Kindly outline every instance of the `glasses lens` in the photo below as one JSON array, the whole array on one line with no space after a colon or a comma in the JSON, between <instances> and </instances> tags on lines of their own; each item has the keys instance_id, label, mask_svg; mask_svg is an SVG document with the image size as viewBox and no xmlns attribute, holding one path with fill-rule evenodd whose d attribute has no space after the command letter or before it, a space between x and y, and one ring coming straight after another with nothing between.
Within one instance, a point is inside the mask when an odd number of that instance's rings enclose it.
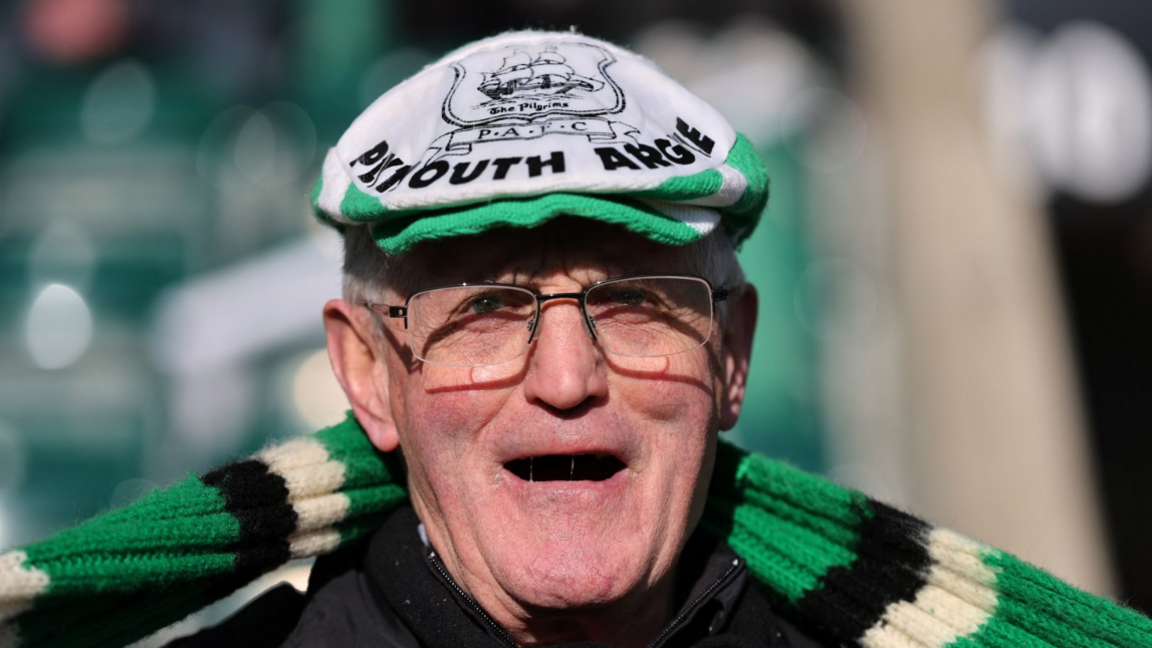
<instances>
[{"instance_id":1,"label":"glasses lens","mask_svg":"<svg viewBox=\"0 0 1152 648\"><path fill-rule=\"evenodd\" d=\"M691 350L704 344L709 339L712 323L712 300L710 286L701 279L682 277L644 277L606 282L589 289L586 300L588 312L594 323L597 336L604 349L618 355L645 357L665 356Z\"/></svg>"},{"instance_id":2,"label":"glasses lens","mask_svg":"<svg viewBox=\"0 0 1152 648\"><path fill-rule=\"evenodd\" d=\"M409 327L411 344L416 355L425 362L463 366L480 366L500 363L514 358L525 350L530 336L529 323L535 314L536 302L532 292L516 288L480 285L437 289L415 294L409 304Z\"/></svg>"}]
</instances>

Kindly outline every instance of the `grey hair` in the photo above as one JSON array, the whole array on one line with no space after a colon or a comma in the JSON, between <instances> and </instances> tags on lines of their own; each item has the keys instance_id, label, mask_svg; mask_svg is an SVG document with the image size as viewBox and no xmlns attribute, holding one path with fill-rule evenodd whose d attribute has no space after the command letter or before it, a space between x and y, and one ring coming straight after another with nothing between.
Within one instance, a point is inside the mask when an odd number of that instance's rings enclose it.
<instances>
[{"instance_id":1,"label":"grey hair","mask_svg":"<svg viewBox=\"0 0 1152 648\"><path fill-rule=\"evenodd\" d=\"M418 288L411 266L403 262L403 257L390 255L380 249L366 227L348 227L344 233L345 260L344 265L343 294L346 300L358 303L377 300L385 288L390 288L400 294L406 294ZM689 266L693 272L705 277L717 287L724 286L735 292L744 287L745 277L730 239L722 228L718 228L707 236L685 247L692 255Z\"/></svg>"},{"instance_id":2,"label":"grey hair","mask_svg":"<svg viewBox=\"0 0 1152 648\"><path fill-rule=\"evenodd\" d=\"M384 288L391 287L402 293L401 287L409 285L412 280L412 273L410 268L400 261L401 257L390 255L377 246L367 227L349 227L344 230L343 296L345 300L358 303L378 300Z\"/></svg>"}]
</instances>

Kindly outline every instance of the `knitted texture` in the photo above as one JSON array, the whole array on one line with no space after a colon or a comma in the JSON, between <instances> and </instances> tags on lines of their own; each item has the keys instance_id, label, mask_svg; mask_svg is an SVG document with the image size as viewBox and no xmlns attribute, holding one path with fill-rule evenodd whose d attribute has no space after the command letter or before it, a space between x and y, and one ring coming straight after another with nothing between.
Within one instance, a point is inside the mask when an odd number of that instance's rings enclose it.
<instances>
[{"instance_id":1,"label":"knitted texture","mask_svg":"<svg viewBox=\"0 0 1152 648\"><path fill-rule=\"evenodd\" d=\"M321 555L372 531L386 512L407 499L399 458L377 452L351 415L344 423L263 451L250 458L184 481L24 549L0 553L0 648L120 646L139 639L232 592L291 559ZM779 612L799 625L851 645L879 648L1152 647L1152 621L1136 612L1081 591L1005 553L937 527L823 479L722 443L703 521L703 529L724 538L746 561L759 586L775 601Z\"/></svg>"},{"instance_id":2,"label":"knitted texture","mask_svg":"<svg viewBox=\"0 0 1152 648\"><path fill-rule=\"evenodd\" d=\"M225 596L292 559L323 554L374 529L385 512L408 499L397 457L377 453L353 419L306 438L295 439L199 477L192 476L163 491L156 491L129 506L101 516L24 549L0 554L0 648L19 646L69 647L121 646L148 635Z\"/></svg>"},{"instance_id":3,"label":"knitted texture","mask_svg":"<svg viewBox=\"0 0 1152 648\"><path fill-rule=\"evenodd\" d=\"M495 227L536 227L560 215L580 216L618 225L664 245L683 245L696 241L710 232L717 215L734 243L742 242L755 227L768 200L769 181L763 165L750 142L739 134L724 166L688 176L672 177L656 187L632 192L580 193L554 192L538 196L508 197L477 203L444 207L381 211L380 199L362 191L353 183L348 184L339 205L339 215L346 222L342 224L316 205L323 188L324 176L319 178L312 192L314 212L324 223L338 228L354 223L368 225L378 246L393 255L406 253L418 242L480 233Z\"/></svg>"},{"instance_id":4,"label":"knitted texture","mask_svg":"<svg viewBox=\"0 0 1152 648\"><path fill-rule=\"evenodd\" d=\"M467 45L443 57L388 91L366 108L327 153L310 198L315 213L323 223L339 228L371 226L377 242L390 254L401 254L420 241L470 234L505 225L533 227L560 212L627 225L631 231L666 244L683 245L723 226L736 245L751 235L769 196L768 176L752 145L718 112L643 57L607 42L574 32L526 31L505 33ZM553 197L534 222L525 199Z\"/></svg>"}]
</instances>

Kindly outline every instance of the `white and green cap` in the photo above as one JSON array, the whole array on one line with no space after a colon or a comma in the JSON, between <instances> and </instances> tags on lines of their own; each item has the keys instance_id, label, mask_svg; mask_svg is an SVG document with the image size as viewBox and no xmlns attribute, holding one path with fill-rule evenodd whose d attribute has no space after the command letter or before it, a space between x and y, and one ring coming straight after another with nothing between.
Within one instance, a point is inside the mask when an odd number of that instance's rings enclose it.
<instances>
[{"instance_id":1,"label":"white and green cap","mask_svg":"<svg viewBox=\"0 0 1152 648\"><path fill-rule=\"evenodd\" d=\"M400 255L419 241L478 233L499 226L533 227L559 215L576 215L616 224L666 245L682 245L700 239L721 224L737 244L754 228L767 201L768 177L753 147L717 111L640 56L606 42L575 33L521 31L485 39L456 50L378 98L355 121L328 153L311 197L317 217L337 227L367 226L380 248Z\"/></svg>"}]
</instances>

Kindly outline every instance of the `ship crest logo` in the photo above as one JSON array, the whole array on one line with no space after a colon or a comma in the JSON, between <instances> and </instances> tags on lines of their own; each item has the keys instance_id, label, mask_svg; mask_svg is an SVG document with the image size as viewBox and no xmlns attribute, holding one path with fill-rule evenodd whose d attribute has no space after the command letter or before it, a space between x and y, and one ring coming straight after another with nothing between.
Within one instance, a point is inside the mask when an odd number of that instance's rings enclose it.
<instances>
[{"instance_id":1,"label":"ship crest logo","mask_svg":"<svg viewBox=\"0 0 1152 648\"><path fill-rule=\"evenodd\" d=\"M497 123L528 123L556 116L587 117L622 112L625 106L625 94L608 73L615 59L607 50L595 45L583 43L562 43L542 46L514 45L498 51L480 53L453 64L456 77L444 104L443 118L456 126L467 127Z\"/></svg>"},{"instance_id":2,"label":"ship crest logo","mask_svg":"<svg viewBox=\"0 0 1152 648\"><path fill-rule=\"evenodd\" d=\"M524 50L519 50L504 60L500 68L493 72L483 72L484 80L476 89L491 99L488 103L497 102L520 101L527 99L546 101L578 91L594 92L605 86L605 81L578 74L568 63L564 56L553 50L541 52L534 57Z\"/></svg>"}]
</instances>

